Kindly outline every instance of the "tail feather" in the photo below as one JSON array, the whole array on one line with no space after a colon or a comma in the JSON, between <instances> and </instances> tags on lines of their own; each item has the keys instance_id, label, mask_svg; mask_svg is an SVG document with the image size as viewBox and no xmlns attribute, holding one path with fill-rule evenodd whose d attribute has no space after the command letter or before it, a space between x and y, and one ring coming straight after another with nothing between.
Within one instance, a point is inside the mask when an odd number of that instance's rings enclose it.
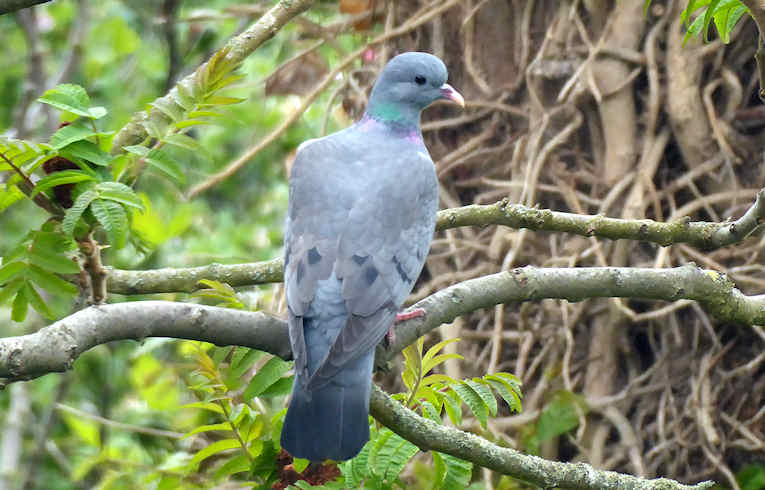
<instances>
[{"instance_id":1,"label":"tail feather","mask_svg":"<svg viewBox=\"0 0 765 490\"><path fill-rule=\"evenodd\" d=\"M282 431L281 444L292 456L318 462L330 459L338 461L350 459L355 456L369 439L369 424L368 419L371 378L375 350L349 363L328 382L318 388L311 390L306 389L307 380L300 377L296 377L292 395Z\"/></svg>"}]
</instances>

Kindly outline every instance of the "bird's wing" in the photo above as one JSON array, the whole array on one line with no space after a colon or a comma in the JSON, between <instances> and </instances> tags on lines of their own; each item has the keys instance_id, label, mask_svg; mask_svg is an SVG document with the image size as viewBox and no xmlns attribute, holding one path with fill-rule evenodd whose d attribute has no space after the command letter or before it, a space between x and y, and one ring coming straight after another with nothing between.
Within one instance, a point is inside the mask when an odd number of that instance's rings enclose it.
<instances>
[{"instance_id":1,"label":"bird's wing","mask_svg":"<svg viewBox=\"0 0 765 490\"><path fill-rule=\"evenodd\" d=\"M319 281L328 278L333 271L342 283L341 292L348 314L348 321L336 338L325 359L312 375L310 386L318 386L338 372L345 364L374 347L388 331L399 308L413 287L425 261L434 230L437 207L437 182L432 162L423 147L416 151L397 151L396 145L387 145L388 151L373 151L383 145L373 145L361 153L352 151L358 144L345 145L344 138L318 139L300 149L294 162L290 182L290 200L285 238L285 278L288 305L293 316L299 317L305 314L314 298ZM290 318L290 332L298 369L305 369L305 347L301 318Z\"/></svg>"}]
</instances>

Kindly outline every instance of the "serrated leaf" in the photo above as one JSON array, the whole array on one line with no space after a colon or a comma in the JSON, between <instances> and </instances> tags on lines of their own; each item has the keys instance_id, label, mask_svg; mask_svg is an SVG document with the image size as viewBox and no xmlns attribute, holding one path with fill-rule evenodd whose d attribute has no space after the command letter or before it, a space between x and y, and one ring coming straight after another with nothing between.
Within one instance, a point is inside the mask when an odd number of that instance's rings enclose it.
<instances>
[{"instance_id":1,"label":"serrated leaf","mask_svg":"<svg viewBox=\"0 0 765 490\"><path fill-rule=\"evenodd\" d=\"M464 358L462 355L454 353L450 353L446 354L442 354L438 355L427 361L423 361L423 372L426 373L430 371L437 366L445 362L450 359L454 359L463 360Z\"/></svg>"},{"instance_id":2,"label":"serrated leaf","mask_svg":"<svg viewBox=\"0 0 765 490\"><path fill-rule=\"evenodd\" d=\"M54 319L55 316L48 306L36 290L30 283L26 283L24 293L29 303L36 311L48 319Z\"/></svg>"},{"instance_id":3,"label":"serrated leaf","mask_svg":"<svg viewBox=\"0 0 765 490\"><path fill-rule=\"evenodd\" d=\"M161 149L152 149L145 157L146 162L180 183L184 183L184 177L181 166L169 153Z\"/></svg>"},{"instance_id":4,"label":"serrated leaf","mask_svg":"<svg viewBox=\"0 0 765 490\"><path fill-rule=\"evenodd\" d=\"M21 275L26 269L26 265L22 262L18 262L14 261L3 265L0 269L0 284L5 283Z\"/></svg>"},{"instance_id":5,"label":"serrated leaf","mask_svg":"<svg viewBox=\"0 0 765 490\"><path fill-rule=\"evenodd\" d=\"M26 294L26 288L20 288L17 293L12 304L11 319L16 322L23 322L26 317L28 309L28 300Z\"/></svg>"},{"instance_id":6,"label":"serrated leaf","mask_svg":"<svg viewBox=\"0 0 765 490\"><path fill-rule=\"evenodd\" d=\"M137 209L143 211L144 209L143 203L139 196L127 185L117 182L102 182L97 185L96 189L100 198L117 202Z\"/></svg>"},{"instance_id":7,"label":"serrated leaf","mask_svg":"<svg viewBox=\"0 0 765 490\"><path fill-rule=\"evenodd\" d=\"M62 254L58 254L33 246L29 254L29 259L31 263L51 272L62 274L75 274L80 272L80 266L70 258Z\"/></svg>"},{"instance_id":8,"label":"serrated leaf","mask_svg":"<svg viewBox=\"0 0 765 490\"><path fill-rule=\"evenodd\" d=\"M441 454L446 467L446 472L442 486L442 490L462 490L468 487L472 478L472 471L473 465L472 463L447 454Z\"/></svg>"},{"instance_id":9,"label":"serrated leaf","mask_svg":"<svg viewBox=\"0 0 765 490\"><path fill-rule=\"evenodd\" d=\"M195 469L200 462L214 455L224 451L237 448L241 448L239 441L235 439L225 439L212 443L195 454L191 461L189 462L189 466Z\"/></svg>"},{"instance_id":10,"label":"serrated leaf","mask_svg":"<svg viewBox=\"0 0 765 490\"><path fill-rule=\"evenodd\" d=\"M232 359L229 375L233 377L240 377L266 353L253 349L249 349L245 348L243 354Z\"/></svg>"},{"instance_id":11,"label":"serrated leaf","mask_svg":"<svg viewBox=\"0 0 765 490\"><path fill-rule=\"evenodd\" d=\"M112 157L101 149L99 146L89 141L83 140L78 140L62 148L59 152L61 156L78 158L99 166L106 166L111 162Z\"/></svg>"},{"instance_id":12,"label":"serrated leaf","mask_svg":"<svg viewBox=\"0 0 765 490\"><path fill-rule=\"evenodd\" d=\"M4 185L0 185L0 214L2 212L13 204L23 199L26 196L14 185L2 184Z\"/></svg>"},{"instance_id":13,"label":"serrated leaf","mask_svg":"<svg viewBox=\"0 0 765 490\"><path fill-rule=\"evenodd\" d=\"M62 224L62 231L69 236L71 236L76 225L85 210L97 196L97 192L94 190L87 190L79 195L75 200L73 205L71 208L67 209Z\"/></svg>"},{"instance_id":14,"label":"serrated leaf","mask_svg":"<svg viewBox=\"0 0 765 490\"><path fill-rule=\"evenodd\" d=\"M50 142L50 146L54 149L59 150L75 142L94 136L95 134L91 128L79 122L75 122L75 123L62 127L55 132L51 137Z\"/></svg>"},{"instance_id":15,"label":"serrated leaf","mask_svg":"<svg viewBox=\"0 0 765 490\"><path fill-rule=\"evenodd\" d=\"M435 384L442 384L447 385L457 382L454 379L446 375L437 373L426 376L421 382L421 386L429 386Z\"/></svg>"},{"instance_id":16,"label":"serrated leaf","mask_svg":"<svg viewBox=\"0 0 765 490\"><path fill-rule=\"evenodd\" d=\"M460 398L470 409L481 424L484 429L487 429L488 408L480 396L466 383L463 382L458 384L453 385L452 388L454 391Z\"/></svg>"},{"instance_id":17,"label":"serrated leaf","mask_svg":"<svg viewBox=\"0 0 765 490\"><path fill-rule=\"evenodd\" d=\"M519 395L514 390L510 390L505 384L490 378L488 382L492 387L503 399L508 405L511 410L519 413L522 409L521 401Z\"/></svg>"},{"instance_id":18,"label":"serrated leaf","mask_svg":"<svg viewBox=\"0 0 765 490\"><path fill-rule=\"evenodd\" d=\"M38 101L52 106L58 109L86 117L92 117L89 109L90 101L88 96L84 88L78 85L70 84L62 84L44 92L42 96L37 99Z\"/></svg>"},{"instance_id":19,"label":"serrated leaf","mask_svg":"<svg viewBox=\"0 0 765 490\"><path fill-rule=\"evenodd\" d=\"M441 393L444 404L444 408L448 416L452 423L456 426L460 426L462 422L462 411L461 402L457 399L453 397L448 393Z\"/></svg>"},{"instance_id":20,"label":"serrated leaf","mask_svg":"<svg viewBox=\"0 0 765 490\"><path fill-rule=\"evenodd\" d=\"M195 152L200 150L201 146L199 142L193 138L183 133L174 133L169 135L163 140L165 143Z\"/></svg>"},{"instance_id":21,"label":"serrated leaf","mask_svg":"<svg viewBox=\"0 0 765 490\"><path fill-rule=\"evenodd\" d=\"M269 387L278 381L291 367L291 363L286 362L277 357L272 357L257 372L250 381L243 395L243 400L250 400L264 392Z\"/></svg>"},{"instance_id":22,"label":"serrated leaf","mask_svg":"<svg viewBox=\"0 0 765 490\"><path fill-rule=\"evenodd\" d=\"M39 193L60 185L70 184L87 181L91 181L95 180L93 176L80 170L63 170L61 171L54 172L38 181L31 195L32 198Z\"/></svg>"},{"instance_id":23,"label":"serrated leaf","mask_svg":"<svg viewBox=\"0 0 765 490\"><path fill-rule=\"evenodd\" d=\"M280 396L286 396L291 392L294 380L294 376L280 378L274 383L265 390L259 394L259 398L268 398Z\"/></svg>"},{"instance_id":24,"label":"serrated leaf","mask_svg":"<svg viewBox=\"0 0 765 490\"><path fill-rule=\"evenodd\" d=\"M42 269L35 265L29 265L27 270L28 276L34 283L53 294L66 295L73 295L77 293L77 288L68 282L49 272Z\"/></svg>"},{"instance_id":25,"label":"serrated leaf","mask_svg":"<svg viewBox=\"0 0 765 490\"><path fill-rule=\"evenodd\" d=\"M422 411L422 415L426 418L435 421L440 424L441 422L441 416L432 403L428 401L421 402Z\"/></svg>"},{"instance_id":26,"label":"serrated leaf","mask_svg":"<svg viewBox=\"0 0 765 490\"><path fill-rule=\"evenodd\" d=\"M110 245L118 249L124 247L127 237L127 233L129 228L127 216L123 207L119 204L115 202L102 199L96 199L91 202L90 207L91 211L99 223L105 230Z\"/></svg>"},{"instance_id":27,"label":"serrated leaf","mask_svg":"<svg viewBox=\"0 0 765 490\"><path fill-rule=\"evenodd\" d=\"M184 117L184 109L170 100L165 98L158 98L152 102L151 106L155 109L159 111L173 121L178 121Z\"/></svg>"},{"instance_id":28,"label":"serrated leaf","mask_svg":"<svg viewBox=\"0 0 765 490\"><path fill-rule=\"evenodd\" d=\"M489 386L484 381L479 378L474 378L471 380L465 380L466 383L480 396L484 403L488 408L491 416L496 416L498 405L495 397Z\"/></svg>"}]
</instances>

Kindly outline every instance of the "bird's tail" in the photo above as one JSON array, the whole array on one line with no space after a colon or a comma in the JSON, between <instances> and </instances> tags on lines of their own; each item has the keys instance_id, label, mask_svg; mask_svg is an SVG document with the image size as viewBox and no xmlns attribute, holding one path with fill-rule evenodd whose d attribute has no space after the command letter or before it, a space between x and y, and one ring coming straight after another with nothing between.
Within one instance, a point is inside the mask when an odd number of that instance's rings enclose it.
<instances>
[{"instance_id":1,"label":"bird's tail","mask_svg":"<svg viewBox=\"0 0 765 490\"><path fill-rule=\"evenodd\" d=\"M326 383L315 389L307 390L307 380L296 377L288 410L284 422L281 437L281 444L292 456L318 462L328 459L339 461L346 460L354 457L369 439L369 426L368 417L372 367L374 360L374 350L367 354L350 362Z\"/></svg>"}]
</instances>

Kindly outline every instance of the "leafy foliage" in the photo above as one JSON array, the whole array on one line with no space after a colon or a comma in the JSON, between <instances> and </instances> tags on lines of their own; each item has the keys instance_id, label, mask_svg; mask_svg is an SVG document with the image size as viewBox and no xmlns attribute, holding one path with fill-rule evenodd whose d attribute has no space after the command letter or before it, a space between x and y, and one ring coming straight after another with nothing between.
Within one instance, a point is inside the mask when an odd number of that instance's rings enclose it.
<instances>
[{"instance_id":1,"label":"leafy foliage","mask_svg":"<svg viewBox=\"0 0 765 490\"><path fill-rule=\"evenodd\" d=\"M705 41L709 41L709 28L713 23L723 43L729 43L731 33L743 15L749 12L748 8L739 0L689 0L681 15L688 29L684 37L684 43L692 37L702 35ZM652 0L645 0L645 9L647 10ZM695 14L697 15L691 23L691 17Z\"/></svg>"}]
</instances>

